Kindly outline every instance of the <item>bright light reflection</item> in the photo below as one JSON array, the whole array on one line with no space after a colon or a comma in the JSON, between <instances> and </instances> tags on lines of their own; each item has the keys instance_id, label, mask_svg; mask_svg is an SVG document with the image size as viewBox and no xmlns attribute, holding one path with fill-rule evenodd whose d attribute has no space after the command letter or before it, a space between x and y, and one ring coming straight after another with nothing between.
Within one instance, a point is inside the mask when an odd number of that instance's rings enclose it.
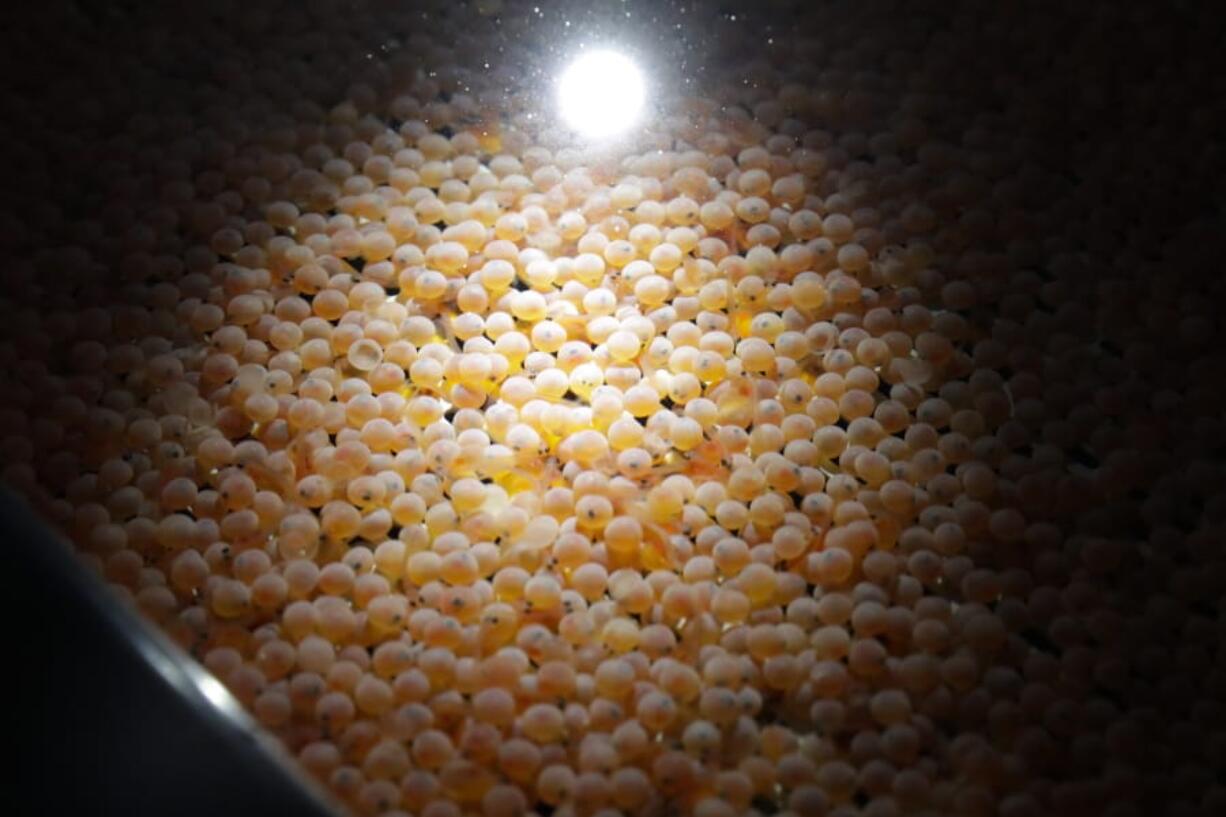
<instances>
[{"instance_id":1,"label":"bright light reflection","mask_svg":"<svg viewBox=\"0 0 1226 817\"><path fill-rule=\"evenodd\" d=\"M631 127L639 117L645 100L645 88L642 76L636 65L624 55L608 50L599 50L586 53L570 64L563 73L558 84L558 102L561 116L570 127L586 138L595 140L611 137Z\"/></svg>"},{"instance_id":2,"label":"bright light reflection","mask_svg":"<svg viewBox=\"0 0 1226 817\"><path fill-rule=\"evenodd\" d=\"M213 705L227 714L233 715L237 708L235 700L224 686L215 678L211 675L202 674L196 680L200 691Z\"/></svg>"}]
</instances>

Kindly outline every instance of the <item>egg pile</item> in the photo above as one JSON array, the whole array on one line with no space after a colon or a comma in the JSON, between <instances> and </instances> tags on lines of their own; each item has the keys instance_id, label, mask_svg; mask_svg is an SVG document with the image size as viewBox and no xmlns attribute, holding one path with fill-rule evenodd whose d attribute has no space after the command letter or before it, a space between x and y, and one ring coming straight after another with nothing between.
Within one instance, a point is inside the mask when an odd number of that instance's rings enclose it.
<instances>
[{"instance_id":1,"label":"egg pile","mask_svg":"<svg viewBox=\"0 0 1226 817\"><path fill-rule=\"evenodd\" d=\"M528 64L529 5L312 6L282 17L246 6L178 33L144 27L156 54L222 52L210 85L174 75L143 80L186 101L141 113L98 143L112 107L86 100L78 155L14 169L28 196L80 175L79 197L34 201L5 215L3 238L19 258L6 277L0 396L3 479L72 540L95 571L193 654L354 814L428 817L834 815L1214 814L1226 810L1222 635L1224 478L1214 307L1226 293L1202 266L1216 259L1196 180L1222 168L1221 152L1198 147L1214 121L1209 98L1165 117L1163 77L1137 81L1135 107L1121 95L1139 69L1070 46L1072 24L1098 18L1079 7L1018 27L1005 11L892 26L888 3L836 4L762 46L759 28L721 18L705 89L666 88L657 114L627 142L593 151L551 131L529 93L511 90L517 59ZM1139 56L1166 48L1141 11L1113 35ZM1009 94L1020 74L1053 61L1058 68L1027 93ZM51 84L40 124L55 126L70 90ZM1202 69L1196 34L1169 74ZM98 76L100 99L124 105L120 79ZM426 32L388 46L389 19ZM1068 75L1085 79L1081 100L1060 100ZM482 72L483 43L498 40L499 65ZM1058 113L1069 151L1042 129ZM1144 219L1118 199L1143 197Z\"/></svg>"}]
</instances>

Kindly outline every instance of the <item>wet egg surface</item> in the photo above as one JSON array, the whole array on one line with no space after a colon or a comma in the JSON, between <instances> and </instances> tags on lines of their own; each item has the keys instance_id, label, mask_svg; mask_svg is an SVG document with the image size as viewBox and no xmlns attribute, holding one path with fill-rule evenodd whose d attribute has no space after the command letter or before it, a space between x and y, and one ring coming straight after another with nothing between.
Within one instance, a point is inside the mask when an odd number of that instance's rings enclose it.
<instances>
[{"instance_id":1,"label":"wet egg surface","mask_svg":"<svg viewBox=\"0 0 1226 817\"><path fill-rule=\"evenodd\" d=\"M1226 811L1222 632L1224 495L1217 311L1224 293L1203 184L1222 170L1222 152L1199 148L1213 126L1212 99L1176 77L1212 75L1200 34L1173 48L1144 9L1098 43L1091 3L1026 18L965 2L946 20L880 3L763 3L750 17L628 4L619 24L681 37L677 53L641 45L648 94L642 120L596 146L572 139L601 109L561 122L545 69L583 53L568 35L593 21L546 4L482 2L288 8L222 3L170 28L64 13L30 38L77 37L83 47L62 60L123 51L87 94L52 81L6 125L18 198L0 229L9 253L0 348L1 477L73 543L95 572L190 652L355 815L621 817L1211 814ZM618 30L602 18L591 47ZM89 45L91 25L116 37Z\"/></svg>"}]
</instances>

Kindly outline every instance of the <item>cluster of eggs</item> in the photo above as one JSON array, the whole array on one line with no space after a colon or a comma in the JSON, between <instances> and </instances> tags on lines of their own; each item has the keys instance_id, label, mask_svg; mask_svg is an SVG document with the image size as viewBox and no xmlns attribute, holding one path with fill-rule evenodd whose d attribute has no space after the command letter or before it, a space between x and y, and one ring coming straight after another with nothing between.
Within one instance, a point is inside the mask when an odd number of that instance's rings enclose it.
<instances>
[{"instance_id":1,"label":"cluster of eggs","mask_svg":"<svg viewBox=\"0 0 1226 817\"><path fill-rule=\"evenodd\" d=\"M5 218L4 240L28 251L7 280L0 400L3 478L73 542L95 571L200 659L345 807L359 814L468 815L980 815L1220 813L1226 793L1212 771L1226 761L1221 650L1223 497L1212 307L1226 292L1197 272L1212 232L1187 214L1189 193L1117 167L1131 143L1088 127L1074 152L1079 181L1031 135L1039 92L988 106L1009 76L1001 58L1065 18L1017 34L997 20L939 36L893 29L872 11L825 11L821 35L773 35L768 59L729 69L706 95L667 95L662 112L627 144L595 153L543 131L524 94L498 94L507 73L474 71L482 37L532 17L517 4L479 3L472 9L431 8L432 22L462 44L380 52L374 69L327 108L266 91L293 79L324 94L339 67L335 55L239 82L243 62L220 66L252 104L138 116L108 144L83 196L106 210L39 204ZM1169 130L1141 128L1160 98L1123 120L1172 169L1211 171L1221 157L1169 149ZM1135 225L1126 209L1092 209L1105 195L1144 188L1168 211ZM368 9L342 25L344 51L360 53L387 19ZM1077 73L1056 37L1018 66L1049 58ZM270 35L277 18L252 9L249 36ZM292 27L273 54L312 50ZM211 43L227 25L204 19L196 35ZM1213 121L1194 109L1184 139ZM486 23L465 32L468 10Z\"/></svg>"}]
</instances>

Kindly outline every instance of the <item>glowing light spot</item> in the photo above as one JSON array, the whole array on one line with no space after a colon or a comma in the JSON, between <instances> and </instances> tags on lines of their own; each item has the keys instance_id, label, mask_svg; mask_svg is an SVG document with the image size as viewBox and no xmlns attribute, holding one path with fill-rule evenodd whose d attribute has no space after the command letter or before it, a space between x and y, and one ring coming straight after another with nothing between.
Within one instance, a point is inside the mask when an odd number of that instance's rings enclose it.
<instances>
[{"instance_id":1,"label":"glowing light spot","mask_svg":"<svg viewBox=\"0 0 1226 817\"><path fill-rule=\"evenodd\" d=\"M561 76L558 86L558 103L562 118L571 128L588 139L605 139L625 131L639 119L645 100L645 87L641 73L635 64L622 54L606 50L599 50L584 54L568 66Z\"/></svg>"}]
</instances>

